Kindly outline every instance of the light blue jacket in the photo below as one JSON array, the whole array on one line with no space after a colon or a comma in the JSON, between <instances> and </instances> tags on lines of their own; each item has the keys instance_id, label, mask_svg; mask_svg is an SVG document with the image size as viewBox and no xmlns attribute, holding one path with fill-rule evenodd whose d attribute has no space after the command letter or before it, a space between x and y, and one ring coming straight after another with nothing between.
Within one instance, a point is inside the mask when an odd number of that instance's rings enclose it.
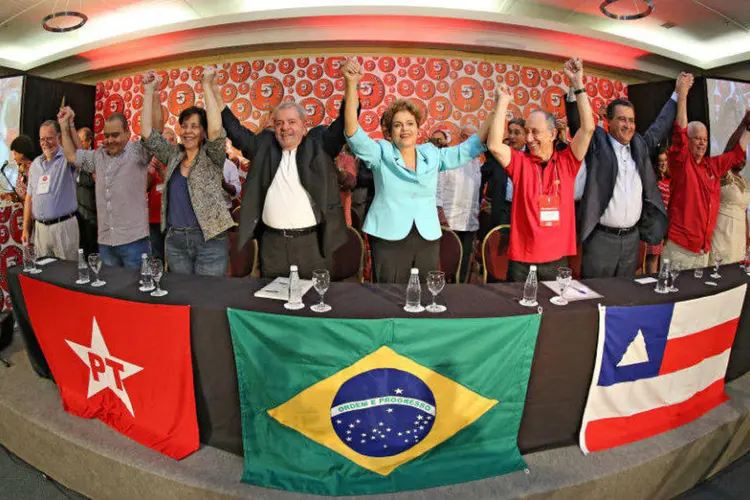
<instances>
[{"instance_id":1,"label":"light blue jacket","mask_svg":"<svg viewBox=\"0 0 750 500\"><path fill-rule=\"evenodd\" d=\"M439 171L458 167L487 151L476 133L464 142L456 146L445 148L438 148L429 143L416 146L417 156L416 172L407 169L402 156L393 143L381 140L373 141L360 127L352 137L346 138L353 153L363 161L365 165L373 171L375 190L374 198L363 225L363 232L385 240L396 241L406 238L414 223L423 239L432 241L441 238L441 232L436 205L437 184Z\"/></svg>"}]
</instances>

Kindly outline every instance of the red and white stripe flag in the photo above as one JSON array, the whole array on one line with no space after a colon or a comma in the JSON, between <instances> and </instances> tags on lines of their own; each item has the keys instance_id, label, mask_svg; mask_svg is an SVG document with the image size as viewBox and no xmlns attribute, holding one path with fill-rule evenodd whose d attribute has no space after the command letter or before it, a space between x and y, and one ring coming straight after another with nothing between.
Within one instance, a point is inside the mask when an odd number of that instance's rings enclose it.
<instances>
[{"instance_id":1,"label":"red and white stripe flag","mask_svg":"<svg viewBox=\"0 0 750 500\"><path fill-rule=\"evenodd\" d=\"M656 435L692 421L728 399L724 391L724 379L732 346L744 301L747 284L715 295L672 304L626 307L600 307L600 325L596 363L580 434L580 446L585 453L611 448Z\"/></svg>"}]
</instances>

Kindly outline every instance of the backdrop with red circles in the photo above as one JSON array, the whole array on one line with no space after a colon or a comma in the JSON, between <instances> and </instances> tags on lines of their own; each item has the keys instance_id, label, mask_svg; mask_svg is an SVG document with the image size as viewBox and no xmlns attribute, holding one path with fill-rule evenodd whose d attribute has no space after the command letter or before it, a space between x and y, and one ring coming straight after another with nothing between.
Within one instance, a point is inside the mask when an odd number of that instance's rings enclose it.
<instances>
[{"instance_id":1,"label":"backdrop with red circles","mask_svg":"<svg viewBox=\"0 0 750 500\"><path fill-rule=\"evenodd\" d=\"M420 131L420 142L437 129L445 131L453 144L457 142L460 128L467 125L478 127L493 107L494 90L499 83L506 83L512 91L514 99L508 110L509 116L526 118L533 110L542 109L564 118L564 100L568 83L562 71L468 59L425 57L366 56L358 58L366 71L360 86L361 113L360 125L374 139L383 139L378 120L390 103L399 98L412 99L423 111L424 116ZM295 57L256 59L218 65L218 78L224 100L244 125L255 132L266 119L270 111L282 101L297 101L306 109L308 127L331 123L337 116L345 85L339 68L345 57ZM96 83L96 99L95 132L100 141L104 119L115 111L123 112L130 121L134 139L140 132L140 116L143 103L141 76L136 75ZM200 77L204 67L196 66L159 72L162 78L159 94L167 127L179 132L178 116L181 110L192 105L204 106ZM627 96L627 88L624 82L588 75L584 81L595 113L613 99Z\"/></svg>"},{"instance_id":2,"label":"backdrop with red circles","mask_svg":"<svg viewBox=\"0 0 750 500\"><path fill-rule=\"evenodd\" d=\"M19 203L14 203L7 201L0 201L0 300L2 300L2 311L6 311L11 309L11 305L6 272L8 268L23 263L22 237L23 227L23 205Z\"/></svg>"}]
</instances>

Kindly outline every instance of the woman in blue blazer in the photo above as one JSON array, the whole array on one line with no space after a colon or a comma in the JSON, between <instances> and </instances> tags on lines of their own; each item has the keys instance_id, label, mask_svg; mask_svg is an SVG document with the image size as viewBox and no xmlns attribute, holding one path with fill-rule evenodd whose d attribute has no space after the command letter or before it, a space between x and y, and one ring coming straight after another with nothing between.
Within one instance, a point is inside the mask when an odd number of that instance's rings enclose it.
<instances>
[{"instance_id":1,"label":"woman in blue blazer","mask_svg":"<svg viewBox=\"0 0 750 500\"><path fill-rule=\"evenodd\" d=\"M458 167L486 151L485 145L490 119L486 120L479 134L475 134L460 145L440 149L429 143L416 145L422 113L412 101L399 99L390 105L381 118L381 127L386 140L374 141L360 128L356 111L359 105L358 84L364 74L356 59L350 59L341 67L345 80L345 125L347 140L352 151L374 173L375 195L363 226L363 231L370 235L373 264L373 281L381 283L406 283L411 267L418 267L424 272L438 268L441 231L436 205L436 196L439 171Z\"/></svg>"}]
</instances>

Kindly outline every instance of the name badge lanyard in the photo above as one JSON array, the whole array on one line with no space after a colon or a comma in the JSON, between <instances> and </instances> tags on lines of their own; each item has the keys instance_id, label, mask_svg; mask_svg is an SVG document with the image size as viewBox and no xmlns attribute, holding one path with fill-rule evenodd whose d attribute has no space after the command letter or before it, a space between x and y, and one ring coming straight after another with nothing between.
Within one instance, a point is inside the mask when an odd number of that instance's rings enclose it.
<instances>
[{"instance_id":1,"label":"name badge lanyard","mask_svg":"<svg viewBox=\"0 0 750 500\"><path fill-rule=\"evenodd\" d=\"M557 167L556 162L553 162L554 191L554 195L545 194L544 190L541 167L537 165L537 172L539 183L540 192L539 197L539 222L541 227L556 227L560 225L560 205L559 188L560 184L559 173Z\"/></svg>"}]
</instances>

